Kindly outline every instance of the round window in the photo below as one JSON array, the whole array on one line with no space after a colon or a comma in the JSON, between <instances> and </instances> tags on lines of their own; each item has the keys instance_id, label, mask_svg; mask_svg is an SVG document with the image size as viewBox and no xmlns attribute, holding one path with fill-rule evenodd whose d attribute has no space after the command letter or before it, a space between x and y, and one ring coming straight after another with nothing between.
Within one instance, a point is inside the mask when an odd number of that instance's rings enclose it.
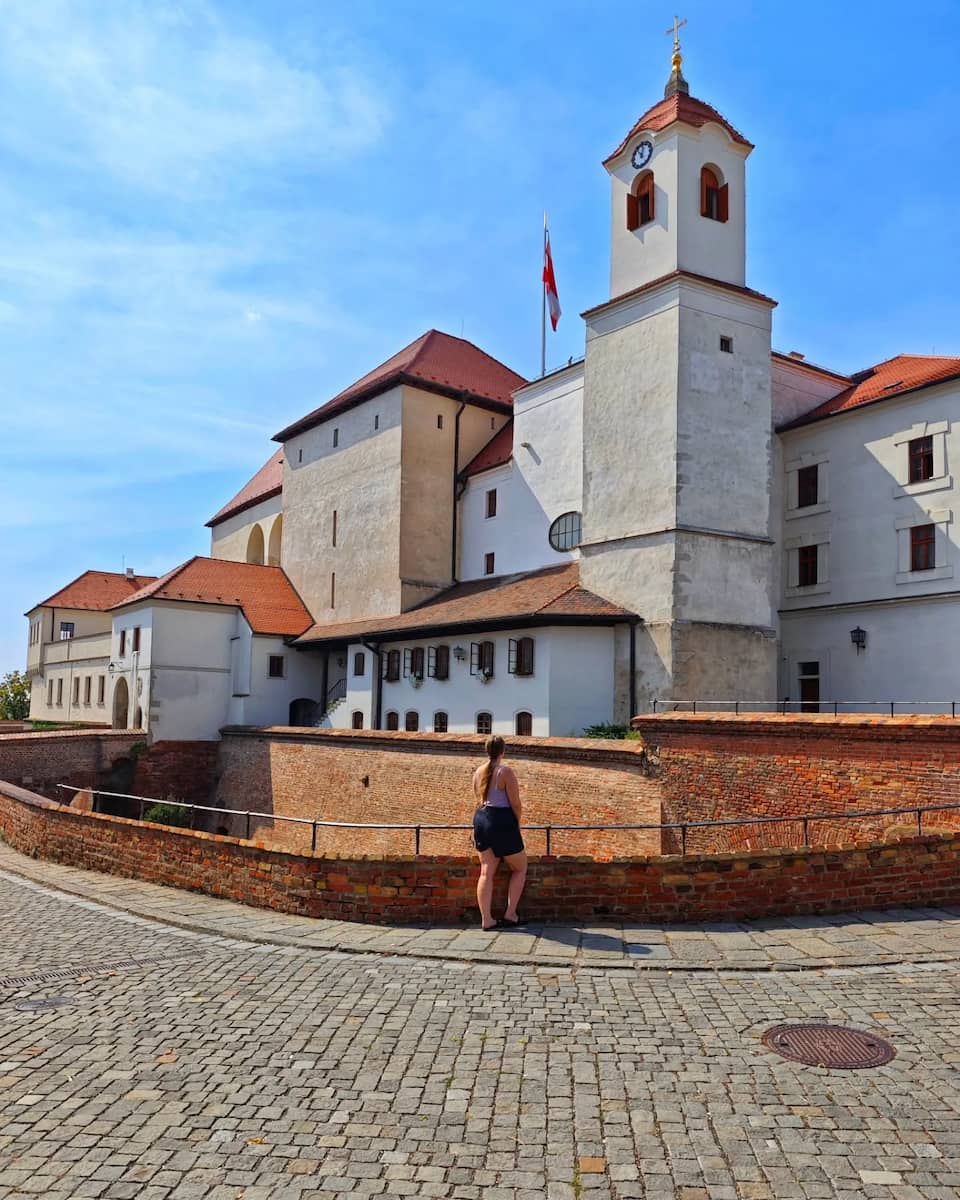
<instances>
[{"instance_id":1,"label":"round window","mask_svg":"<svg viewBox=\"0 0 960 1200\"><path fill-rule=\"evenodd\" d=\"M566 552L579 546L581 539L581 514L577 512L567 512L555 519L549 528L549 542L552 548L559 552Z\"/></svg>"}]
</instances>

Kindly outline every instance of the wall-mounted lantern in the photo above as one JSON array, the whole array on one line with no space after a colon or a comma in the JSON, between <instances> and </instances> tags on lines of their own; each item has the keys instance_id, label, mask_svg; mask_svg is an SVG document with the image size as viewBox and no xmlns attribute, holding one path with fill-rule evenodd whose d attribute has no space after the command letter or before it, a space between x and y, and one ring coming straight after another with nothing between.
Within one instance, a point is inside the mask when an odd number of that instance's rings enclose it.
<instances>
[{"instance_id":1,"label":"wall-mounted lantern","mask_svg":"<svg viewBox=\"0 0 960 1200\"><path fill-rule=\"evenodd\" d=\"M466 656L466 652L463 646L457 644L453 649L454 658L459 662L464 660Z\"/></svg>"},{"instance_id":2,"label":"wall-mounted lantern","mask_svg":"<svg viewBox=\"0 0 960 1200\"><path fill-rule=\"evenodd\" d=\"M859 626L850 631L851 642L856 646L858 656L862 648L865 649L867 640L867 632Z\"/></svg>"}]
</instances>

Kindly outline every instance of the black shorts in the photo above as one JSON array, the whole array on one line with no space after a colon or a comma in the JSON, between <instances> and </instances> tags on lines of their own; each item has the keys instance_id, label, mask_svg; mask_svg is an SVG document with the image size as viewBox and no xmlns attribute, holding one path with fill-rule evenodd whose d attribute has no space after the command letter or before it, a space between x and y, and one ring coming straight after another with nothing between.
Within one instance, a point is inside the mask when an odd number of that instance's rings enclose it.
<instances>
[{"instance_id":1,"label":"black shorts","mask_svg":"<svg viewBox=\"0 0 960 1200\"><path fill-rule=\"evenodd\" d=\"M479 851L491 850L500 859L524 851L524 845L517 818L512 808L491 807L484 805L476 810L473 821L475 847Z\"/></svg>"}]
</instances>

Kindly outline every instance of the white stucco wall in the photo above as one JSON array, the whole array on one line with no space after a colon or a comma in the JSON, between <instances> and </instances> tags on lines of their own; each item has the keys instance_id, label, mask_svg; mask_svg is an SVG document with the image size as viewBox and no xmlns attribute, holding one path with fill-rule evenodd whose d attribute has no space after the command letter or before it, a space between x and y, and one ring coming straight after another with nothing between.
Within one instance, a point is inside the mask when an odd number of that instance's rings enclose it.
<instances>
[{"instance_id":1,"label":"white stucco wall","mask_svg":"<svg viewBox=\"0 0 960 1200\"><path fill-rule=\"evenodd\" d=\"M282 560L274 562L270 554L272 534L282 510L282 496L277 494L219 523L211 529L211 543L210 556L218 559L241 562L247 562L251 534L255 526L259 526L264 542L264 565L282 565Z\"/></svg>"},{"instance_id":2,"label":"white stucco wall","mask_svg":"<svg viewBox=\"0 0 960 1200\"><path fill-rule=\"evenodd\" d=\"M550 638L550 732L552 736L581 736L588 725L612 722L614 714L614 629L601 627L553 628Z\"/></svg>"},{"instance_id":3,"label":"white stucco wall","mask_svg":"<svg viewBox=\"0 0 960 1200\"><path fill-rule=\"evenodd\" d=\"M281 637L254 635L250 640L249 694L243 697L233 697L230 712L230 723L254 725L284 725L289 723L291 701L299 699L321 700L322 680L322 656L316 653L300 651L286 645ZM269 657L280 654L284 660L284 678L269 677Z\"/></svg>"}]
</instances>

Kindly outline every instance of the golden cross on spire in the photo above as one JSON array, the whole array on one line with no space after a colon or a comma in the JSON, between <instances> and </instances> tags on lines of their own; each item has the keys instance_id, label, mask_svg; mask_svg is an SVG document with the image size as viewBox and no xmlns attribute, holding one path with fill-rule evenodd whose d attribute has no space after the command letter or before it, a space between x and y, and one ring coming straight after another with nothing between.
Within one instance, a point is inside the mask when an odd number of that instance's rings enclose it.
<instances>
[{"instance_id":1,"label":"golden cross on spire","mask_svg":"<svg viewBox=\"0 0 960 1200\"><path fill-rule=\"evenodd\" d=\"M665 90L665 97L679 92L688 93L689 89L682 73L682 58L679 33L679 29L687 24L687 18L681 19L675 15L672 27L665 32L667 36L673 35L673 49L671 63L671 75Z\"/></svg>"},{"instance_id":2,"label":"golden cross on spire","mask_svg":"<svg viewBox=\"0 0 960 1200\"><path fill-rule=\"evenodd\" d=\"M679 55L680 49L679 29L688 23L686 17L682 20L675 15L673 26L665 32L666 36L670 36L672 34L674 41L673 51L674 55Z\"/></svg>"}]
</instances>

